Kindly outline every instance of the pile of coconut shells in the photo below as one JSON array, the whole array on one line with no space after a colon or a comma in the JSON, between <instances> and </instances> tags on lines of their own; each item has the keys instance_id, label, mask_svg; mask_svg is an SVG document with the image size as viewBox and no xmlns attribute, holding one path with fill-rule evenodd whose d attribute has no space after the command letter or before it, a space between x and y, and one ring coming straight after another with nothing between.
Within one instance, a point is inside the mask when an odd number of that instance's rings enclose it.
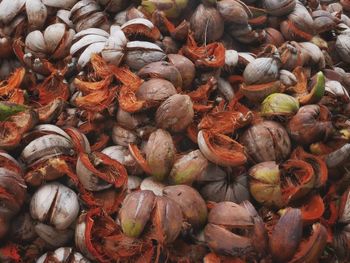
<instances>
[{"instance_id":1,"label":"pile of coconut shells","mask_svg":"<svg viewBox=\"0 0 350 263\"><path fill-rule=\"evenodd\" d=\"M250 263L347 263L350 259L350 1L314 0L138 0L0 0L0 262L75 263L91 262L170 263Z\"/></svg>"}]
</instances>

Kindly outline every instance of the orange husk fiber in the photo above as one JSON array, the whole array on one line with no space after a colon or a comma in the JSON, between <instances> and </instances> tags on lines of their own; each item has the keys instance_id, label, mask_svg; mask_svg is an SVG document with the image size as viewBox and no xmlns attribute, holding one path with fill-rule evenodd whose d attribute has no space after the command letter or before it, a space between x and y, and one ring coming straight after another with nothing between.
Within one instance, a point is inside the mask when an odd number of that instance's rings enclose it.
<instances>
[{"instance_id":1,"label":"orange husk fiber","mask_svg":"<svg viewBox=\"0 0 350 263\"><path fill-rule=\"evenodd\" d=\"M0 97L4 100L14 103L19 104L24 104L25 100L24 95L24 90L20 89L20 86L24 79L24 78L26 71L24 68L17 68L11 75L8 79L0 82Z\"/></svg>"},{"instance_id":2,"label":"orange husk fiber","mask_svg":"<svg viewBox=\"0 0 350 263\"><path fill-rule=\"evenodd\" d=\"M57 157L48 159L43 161L37 162L29 167L28 168L24 176L24 180L25 180L27 184L34 186L40 186L45 182L55 180L65 175L66 175L66 169L70 169L67 167L72 167L75 162L75 158L68 156L59 156ZM78 178L71 178L77 185L78 182Z\"/></svg>"},{"instance_id":3,"label":"orange husk fiber","mask_svg":"<svg viewBox=\"0 0 350 263\"><path fill-rule=\"evenodd\" d=\"M72 130L76 128L67 128L69 129L65 129L65 131L71 138L75 151L78 153L86 152L85 145L83 145L84 143L84 139L82 137L80 132L78 133L74 132L74 130Z\"/></svg>"},{"instance_id":4,"label":"orange husk fiber","mask_svg":"<svg viewBox=\"0 0 350 263\"><path fill-rule=\"evenodd\" d=\"M91 208L92 207L94 208L98 207L102 207L100 206L104 205L97 201L91 192L87 191L79 181L78 177L77 176L72 170L73 169L66 164L68 163L60 163L60 167L59 165L60 170L66 174L72 181L77 187L80 194L80 198L85 202L87 206Z\"/></svg>"},{"instance_id":5,"label":"orange husk fiber","mask_svg":"<svg viewBox=\"0 0 350 263\"><path fill-rule=\"evenodd\" d=\"M75 100L76 105L81 108L90 111L96 112L100 112L107 108L109 106L110 106L114 99L116 95L117 88L116 87L108 89L108 88L97 90L85 96L77 97Z\"/></svg>"},{"instance_id":6,"label":"orange husk fiber","mask_svg":"<svg viewBox=\"0 0 350 263\"><path fill-rule=\"evenodd\" d=\"M104 129L105 127L92 122L93 121L86 121L86 122L80 125L78 129L79 131L88 136L90 133L93 134L95 140L93 141L89 140L90 144L91 151L102 151L106 146L110 139L108 135L104 133ZM94 113L95 112L89 112L88 116L88 120L92 120Z\"/></svg>"},{"instance_id":7,"label":"orange husk fiber","mask_svg":"<svg viewBox=\"0 0 350 263\"><path fill-rule=\"evenodd\" d=\"M308 94L307 85L307 80L308 80L306 71L307 70L300 66L298 66L293 70L293 74L294 74L298 81L296 85L292 87L292 89L296 94L297 95L301 96L306 94L307 92Z\"/></svg>"},{"instance_id":8,"label":"orange husk fiber","mask_svg":"<svg viewBox=\"0 0 350 263\"><path fill-rule=\"evenodd\" d=\"M282 196L286 204L287 203L297 199L306 195L311 189L314 185L315 177L314 173L313 168L310 164L304 161L300 160L293 159L289 159L289 160L285 162L281 165L282 173L281 180Z\"/></svg>"},{"instance_id":9,"label":"orange husk fiber","mask_svg":"<svg viewBox=\"0 0 350 263\"><path fill-rule=\"evenodd\" d=\"M198 113L204 113L209 111L214 107L214 103L212 102L208 102L208 105L194 104L193 106L193 110Z\"/></svg>"},{"instance_id":10,"label":"orange husk fiber","mask_svg":"<svg viewBox=\"0 0 350 263\"><path fill-rule=\"evenodd\" d=\"M110 139L108 135L104 133L97 135L97 140L90 146L91 150L92 151L101 151L106 147L109 140Z\"/></svg>"},{"instance_id":11,"label":"orange husk fiber","mask_svg":"<svg viewBox=\"0 0 350 263\"><path fill-rule=\"evenodd\" d=\"M17 89L19 89L20 86L24 78L26 70L24 69L26 68L19 68L15 70L8 79L0 82L0 96L8 96Z\"/></svg>"},{"instance_id":12,"label":"orange husk fiber","mask_svg":"<svg viewBox=\"0 0 350 263\"><path fill-rule=\"evenodd\" d=\"M109 183L114 185L114 187L119 188L125 186L127 182L127 174L126 170L122 164L106 155L98 152L94 152L93 154L99 159L103 162L103 166L98 169L94 166L89 157L88 153L80 153L79 157L84 166L88 169L96 176Z\"/></svg>"},{"instance_id":13,"label":"orange husk fiber","mask_svg":"<svg viewBox=\"0 0 350 263\"><path fill-rule=\"evenodd\" d=\"M189 34L186 45L182 49L183 54L194 62L198 67L213 68L219 68L224 66L225 62L225 48L222 43L216 42L206 45L202 46L198 46L192 34Z\"/></svg>"},{"instance_id":14,"label":"orange husk fiber","mask_svg":"<svg viewBox=\"0 0 350 263\"><path fill-rule=\"evenodd\" d=\"M323 198L324 203L326 212L324 213L322 218L321 221L323 225L330 227L336 224L337 220L338 220L339 208L339 204L338 200L339 198L336 192L336 188L333 184L329 189L327 193Z\"/></svg>"},{"instance_id":15,"label":"orange husk fiber","mask_svg":"<svg viewBox=\"0 0 350 263\"><path fill-rule=\"evenodd\" d=\"M102 243L103 238L111 234L117 230L117 226L113 219L104 213L102 209L98 208L90 209L85 216L85 222L86 226L85 231L85 236L86 246L91 255L96 258L100 262L104 263L111 262L107 255L103 252L103 248Z\"/></svg>"},{"instance_id":16,"label":"orange husk fiber","mask_svg":"<svg viewBox=\"0 0 350 263\"><path fill-rule=\"evenodd\" d=\"M127 86L122 86L118 95L118 100L120 108L127 112L133 113L142 110L146 105L146 101L140 100L137 99L135 92Z\"/></svg>"},{"instance_id":17,"label":"orange husk fiber","mask_svg":"<svg viewBox=\"0 0 350 263\"><path fill-rule=\"evenodd\" d=\"M189 139L196 144L198 143L197 139L198 135L198 123L194 122L193 122L187 127L186 132L186 134Z\"/></svg>"},{"instance_id":18,"label":"orange husk fiber","mask_svg":"<svg viewBox=\"0 0 350 263\"><path fill-rule=\"evenodd\" d=\"M318 102L313 98L313 96L312 92L309 92L308 87L308 79L306 71L303 67L299 66L293 70L293 74L296 76L297 80L297 84L291 88L295 93L295 95L298 99L301 105L305 105L314 103Z\"/></svg>"},{"instance_id":19,"label":"orange husk fiber","mask_svg":"<svg viewBox=\"0 0 350 263\"><path fill-rule=\"evenodd\" d=\"M59 98L64 100L65 101L69 100L70 93L68 85L64 80L64 72L54 71L51 75L47 77L44 81L35 87L35 89L39 94L39 98L38 103L41 105L46 105L53 101L54 100Z\"/></svg>"},{"instance_id":20,"label":"orange husk fiber","mask_svg":"<svg viewBox=\"0 0 350 263\"><path fill-rule=\"evenodd\" d=\"M153 246L151 240L147 240L136 238L131 238L124 235L119 227L112 218L107 215L101 208L95 208L88 211L85 216L84 220L86 224L85 234L86 246L89 252L100 262L106 263L109 262L152 262L153 252Z\"/></svg>"},{"instance_id":21,"label":"orange husk fiber","mask_svg":"<svg viewBox=\"0 0 350 263\"><path fill-rule=\"evenodd\" d=\"M160 24L160 25L165 27L170 34L171 37L179 41L183 41L187 38L189 31L189 26L186 20L184 20L179 24L175 28L175 25L168 19L163 11L161 11L155 10L152 15L152 19L154 22L154 24Z\"/></svg>"},{"instance_id":22,"label":"orange husk fiber","mask_svg":"<svg viewBox=\"0 0 350 263\"><path fill-rule=\"evenodd\" d=\"M302 39L308 41L310 41L312 39L313 35L308 33L301 30L292 22L288 20L287 22L288 24L288 30L293 37L293 38L297 38Z\"/></svg>"},{"instance_id":23,"label":"orange husk fiber","mask_svg":"<svg viewBox=\"0 0 350 263\"><path fill-rule=\"evenodd\" d=\"M134 24L123 28L123 32L128 36L128 38L131 36L139 36L147 38L153 41L155 41L159 39L160 37L160 32L157 27L149 28L148 26L141 24Z\"/></svg>"},{"instance_id":24,"label":"orange husk fiber","mask_svg":"<svg viewBox=\"0 0 350 263\"><path fill-rule=\"evenodd\" d=\"M154 248L151 240L135 238L128 237L122 233L119 233L114 235L108 236L104 238L105 245L104 246L104 252L108 255L110 259L121 262L144 263L151 263L155 262L153 259L154 252Z\"/></svg>"},{"instance_id":25,"label":"orange husk fiber","mask_svg":"<svg viewBox=\"0 0 350 263\"><path fill-rule=\"evenodd\" d=\"M126 68L120 68L113 65L108 65L98 54L94 54L91 59L92 66L97 76L104 78L108 78L114 76L117 80L121 82L121 86L118 93L118 101L119 105L124 111L131 112L136 112L142 109L147 106L147 102L138 100L136 96L136 93L143 81L135 74Z\"/></svg>"},{"instance_id":26,"label":"orange husk fiber","mask_svg":"<svg viewBox=\"0 0 350 263\"><path fill-rule=\"evenodd\" d=\"M113 255L117 254L117 259L121 257L126 259L126 262L160 262L160 255L167 255L167 250L165 246L167 238L166 234L163 229L164 225L163 216L162 212L157 210L157 205L155 205L151 215L151 219L152 223L150 224L148 229L144 232L141 238L135 238L127 237L123 234L119 234L108 238L110 244L110 248ZM156 246L152 244L152 240L157 242ZM147 258L142 258L144 254Z\"/></svg>"},{"instance_id":27,"label":"orange husk fiber","mask_svg":"<svg viewBox=\"0 0 350 263\"><path fill-rule=\"evenodd\" d=\"M103 154L104 153L95 152L94 154L98 155L98 158L102 159L107 169L102 169L102 171L97 170L90 161L86 153L80 153L80 160L84 163L85 167L89 169L94 175L111 184L115 187L113 188L98 192L93 192L86 190L77 178L77 176L68 166L62 167L62 170L65 171L68 176L73 179L73 181L76 185L80 193L81 199L85 202L88 207L93 208L97 207L102 208L106 213L111 214L117 211L124 198L126 193L127 177L127 173L123 165L116 161Z\"/></svg>"},{"instance_id":28,"label":"orange husk fiber","mask_svg":"<svg viewBox=\"0 0 350 263\"><path fill-rule=\"evenodd\" d=\"M240 112L245 115L249 114L247 113L253 114L251 124L255 124L264 121L259 112L252 110L251 110L247 107L241 103L239 101L245 96L240 92L239 91L235 94L235 98L230 101L226 107L226 109L232 111L236 111Z\"/></svg>"},{"instance_id":29,"label":"orange husk fiber","mask_svg":"<svg viewBox=\"0 0 350 263\"><path fill-rule=\"evenodd\" d=\"M248 6L248 8L250 12L252 17L248 20L249 25L254 26L252 27L259 26L260 26L266 23L267 19L267 14L265 10L266 9L257 8L253 6Z\"/></svg>"},{"instance_id":30,"label":"orange husk fiber","mask_svg":"<svg viewBox=\"0 0 350 263\"><path fill-rule=\"evenodd\" d=\"M295 149L291 155L291 158L296 159L302 160L312 165L316 178L315 187L320 187L324 186L328 178L328 169L326 164L324 160L321 158L315 155L306 152L303 148L299 146Z\"/></svg>"},{"instance_id":31,"label":"orange husk fiber","mask_svg":"<svg viewBox=\"0 0 350 263\"><path fill-rule=\"evenodd\" d=\"M250 124L253 118L253 114L250 112L244 116L241 112L227 111L220 112L211 112L204 116L198 126L199 129L204 129L209 130L214 133L229 134L236 132L236 130Z\"/></svg>"},{"instance_id":32,"label":"orange husk fiber","mask_svg":"<svg viewBox=\"0 0 350 263\"><path fill-rule=\"evenodd\" d=\"M212 252L212 253L207 254L204 258L204 263L243 263L246 262L238 258L229 257L229 256L218 255Z\"/></svg>"},{"instance_id":33,"label":"orange husk fiber","mask_svg":"<svg viewBox=\"0 0 350 263\"><path fill-rule=\"evenodd\" d=\"M8 244L0 248L0 258L4 259L5 261L7 260L10 262L19 262L21 261L21 257L20 257L18 248L15 244L11 243Z\"/></svg>"},{"instance_id":34,"label":"orange husk fiber","mask_svg":"<svg viewBox=\"0 0 350 263\"><path fill-rule=\"evenodd\" d=\"M24 104L25 102L25 96L24 98L25 94L24 91L20 89L17 89L13 91L9 97L8 100L10 102L18 104Z\"/></svg>"},{"instance_id":35,"label":"orange husk fiber","mask_svg":"<svg viewBox=\"0 0 350 263\"><path fill-rule=\"evenodd\" d=\"M319 194L311 196L302 206L301 209L303 223L309 225L320 220L325 210L325 206L324 205L323 200Z\"/></svg>"},{"instance_id":36,"label":"orange husk fiber","mask_svg":"<svg viewBox=\"0 0 350 263\"><path fill-rule=\"evenodd\" d=\"M232 166L239 166L244 164L247 162L247 158L244 152L244 147L240 144L234 140L227 136L222 134L216 134L206 130L201 130L204 140L212 155L214 155L216 159L220 160L227 165Z\"/></svg>"},{"instance_id":37,"label":"orange husk fiber","mask_svg":"<svg viewBox=\"0 0 350 263\"><path fill-rule=\"evenodd\" d=\"M325 248L327 244L327 232L326 228L322 225L318 223L313 225L311 235L308 237L303 239L300 244L297 251L296 252L293 257L289 262L289 263L312 262L318 262L318 260L323 253Z\"/></svg>"},{"instance_id":38,"label":"orange husk fiber","mask_svg":"<svg viewBox=\"0 0 350 263\"><path fill-rule=\"evenodd\" d=\"M211 102L209 102L209 97L211 93L216 85L217 84L215 78L211 77L206 83L200 86L193 91L192 91L186 94L191 98L191 99L194 105L193 107L196 112L206 112L212 109L212 107L213 107Z\"/></svg>"},{"instance_id":39,"label":"orange husk fiber","mask_svg":"<svg viewBox=\"0 0 350 263\"><path fill-rule=\"evenodd\" d=\"M140 100L136 97L136 93L143 81L135 74L129 70L125 68L121 68L113 67L112 71L114 75L122 84L122 86L118 95L118 99L119 105L122 109L128 112L136 112L141 110L146 107L150 106L146 101Z\"/></svg>"},{"instance_id":40,"label":"orange husk fiber","mask_svg":"<svg viewBox=\"0 0 350 263\"><path fill-rule=\"evenodd\" d=\"M230 75L227 79L227 80L231 85L234 89L234 91L238 91L240 83L241 84L245 82L243 81L245 81L243 76L239 75ZM241 96L243 96L242 93Z\"/></svg>"},{"instance_id":41,"label":"orange husk fiber","mask_svg":"<svg viewBox=\"0 0 350 263\"><path fill-rule=\"evenodd\" d=\"M129 144L129 146L128 147L130 152L136 161L140 166L144 172L150 175L152 174L151 169L148 164L146 160L143 156L141 152L138 148L137 145L133 144Z\"/></svg>"},{"instance_id":42,"label":"orange husk fiber","mask_svg":"<svg viewBox=\"0 0 350 263\"><path fill-rule=\"evenodd\" d=\"M1 149L11 149L17 146L20 142L22 137L22 132L21 134L20 129L15 123L7 121L4 121L0 122L0 131L1 145Z\"/></svg>"},{"instance_id":43,"label":"orange husk fiber","mask_svg":"<svg viewBox=\"0 0 350 263\"><path fill-rule=\"evenodd\" d=\"M119 209L127 193L125 188L121 188L117 189L113 188L110 188L103 191L91 192L89 192L85 191L87 196L88 195L96 202L98 207L102 208L107 214L112 214L116 213Z\"/></svg>"},{"instance_id":44,"label":"orange husk fiber","mask_svg":"<svg viewBox=\"0 0 350 263\"><path fill-rule=\"evenodd\" d=\"M112 74L110 68L110 67L107 63L101 56L96 53L95 53L91 55L91 59L90 60L93 71L93 73L94 77L104 79L111 76Z\"/></svg>"},{"instance_id":45,"label":"orange husk fiber","mask_svg":"<svg viewBox=\"0 0 350 263\"><path fill-rule=\"evenodd\" d=\"M89 94L95 92L95 91L103 89L107 87L111 84L112 80L112 77L110 76L108 77L107 77L102 80L94 82L84 81L77 78L75 78L73 82L76 88L80 91L86 94Z\"/></svg>"},{"instance_id":46,"label":"orange husk fiber","mask_svg":"<svg viewBox=\"0 0 350 263\"><path fill-rule=\"evenodd\" d=\"M142 83L142 79L139 78L136 74L132 73L129 69L125 68L120 68L113 65L108 65L102 58L102 57L97 54L93 54L91 58L91 63L94 70L97 76L103 79L103 78L107 78L111 76L113 76L123 84L129 87L135 92Z\"/></svg>"},{"instance_id":47,"label":"orange husk fiber","mask_svg":"<svg viewBox=\"0 0 350 263\"><path fill-rule=\"evenodd\" d=\"M76 85L77 89L83 92L83 96L75 98L75 102L77 106L91 112L100 112L110 106L116 97L117 87L109 87L112 82L112 74L107 64L101 57L96 54L94 54L91 59L91 63L97 78L103 79L99 81L86 81L75 78L73 83Z\"/></svg>"}]
</instances>

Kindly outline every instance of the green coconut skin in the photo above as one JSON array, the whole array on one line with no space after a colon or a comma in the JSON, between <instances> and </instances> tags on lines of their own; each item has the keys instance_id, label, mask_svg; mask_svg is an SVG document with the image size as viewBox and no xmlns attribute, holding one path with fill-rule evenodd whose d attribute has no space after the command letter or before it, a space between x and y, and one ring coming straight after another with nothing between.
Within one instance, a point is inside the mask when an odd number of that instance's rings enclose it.
<instances>
[{"instance_id":1,"label":"green coconut skin","mask_svg":"<svg viewBox=\"0 0 350 263\"><path fill-rule=\"evenodd\" d=\"M124 234L130 237L136 238L140 236L143 231L145 226L150 219L152 208L153 210L155 200L155 196L152 191L146 190L145 191L133 192L126 196L123 202L122 206L120 210L119 217L121 225L122 230Z\"/></svg>"},{"instance_id":2,"label":"green coconut skin","mask_svg":"<svg viewBox=\"0 0 350 263\"><path fill-rule=\"evenodd\" d=\"M127 220L123 222L122 226L122 230L127 236L136 238L140 236L143 231L144 224L140 222L138 222L134 220Z\"/></svg>"},{"instance_id":3,"label":"green coconut skin","mask_svg":"<svg viewBox=\"0 0 350 263\"><path fill-rule=\"evenodd\" d=\"M316 83L313 87L311 93L312 98L310 102L311 103L316 103L320 101L324 95L325 93L325 79L324 75L321 71L317 73L316 79Z\"/></svg>"},{"instance_id":4,"label":"green coconut skin","mask_svg":"<svg viewBox=\"0 0 350 263\"><path fill-rule=\"evenodd\" d=\"M188 0L142 0L141 5L142 9L151 14L157 9L163 11L168 18L176 18L181 15L181 11L188 5Z\"/></svg>"},{"instance_id":5,"label":"green coconut skin","mask_svg":"<svg viewBox=\"0 0 350 263\"><path fill-rule=\"evenodd\" d=\"M318 103L321 100L325 93L325 77L323 73L321 71L316 74L316 82L312 87L310 93L309 93L306 95L299 97L299 101L301 105L314 104Z\"/></svg>"},{"instance_id":6,"label":"green coconut skin","mask_svg":"<svg viewBox=\"0 0 350 263\"><path fill-rule=\"evenodd\" d=\"M275 93L270 95L262 102L261 111L261 115L263 116L292 115L296 113L299 109L300 105L298 100L295 98L289 95L281 93Z\"/></svg>"},{"instance_id":7,"label":"green coconut skin","mask_svg":"<svg viewBox=\"0 0 350 263\"><path fill-rule=\"evenodd\" d=\"M278 166L275 162L264 162L256 165L251 168L249 172L250 182L250 191L255 200L262 204L272 207L282 207L283 205L282 198L282 194L280 186L280 170Z\"/></svg>"},{"instance_id":8,"label":"green coconut skin","mask_svg":"<svg viewBox=\"0 0 350 263\"><path fill-rule=\"evenodd\" d=\"M5 121L11 116L24 111L25 109L26 111L26 107L22 105L12 103L0 102L0 121Z\"/></svg>"},{"instance_id":9,"label":"green coconut skin","mask_svg":"<svg viewBox=\"0 0 350 263\"><path fill-rule=\"evenodd\" d=\"M183 156L175 162L169 176L169 180L171 184L184 184L191 185L197 178L206 168L208 164L207 160L198 149L189 153Z\"/></svg>"}]
</instances>

